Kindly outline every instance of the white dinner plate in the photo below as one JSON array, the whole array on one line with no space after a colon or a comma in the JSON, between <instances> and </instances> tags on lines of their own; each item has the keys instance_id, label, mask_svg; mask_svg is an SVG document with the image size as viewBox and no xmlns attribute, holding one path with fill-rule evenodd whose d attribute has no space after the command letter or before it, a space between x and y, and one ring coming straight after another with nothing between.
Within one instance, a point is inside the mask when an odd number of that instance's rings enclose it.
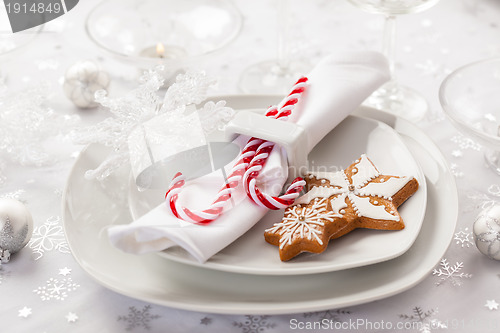
<instances>
[{"instance_id":1,"label":"white dinner plate","mask_svg":"<svg viewBox=\"0 0 500 333\"><path fill-rule=\"evenodd\" d=\"M159 253L165 258L205 268L232 272L263 275L313 274L357 267L380 262L394 258L406 252L414 242L420 230L423 221L427 199L425 178L421 170L399 135L390 126L375 120L357 116L349 116L322 140L308 156L311 171L337 171L346 168L364 152L372 160L382 174L393 175L406 175L415 177L420 185L419 190L398 209L405 223L405 229L398 231L385 231L362 229L356 230L345 236L330 242L328 248L321 254L304 253L286 263L279 259L278 248L265 242L264 237L264 230L281 221L283 210L269 212L264 218L245 234L204 263L200 263L186 251L179 247L173 247ZM138 191L131 178L129 203L134 220L145 214L158 205L164 203L165 190L156 190ZM257 103L268 105L257 100L246 105L229 100L228 105L236 109L246 107L254 108Z\"/></svg>"},{"instance_id":2,"label":"white dinner plate","mask_svg":"<svg viewBox=\"0 0 500 333\"><path fill-rule=\"evenodd\" d=\"M89 275L102 285L121 294L145 301L162 305L196 311L233 314L274 314L316 311L360 304L394 295L415 285L428 275L444 254L454 234L458 210L458 201L454 179L443 156L433 142L417 127L406 121L378 111L361 109L357 113L385 122L402 135L404 141L423 170L426 179L428 201L422 228L412 247L402 255L394 259L372 265L332 272L305 275L277 276L242 274L212 270L167 260L155 254L139 256L124 253L112 246L103 230L111 224L128 223L131 219L126 199L128 172L117 173L102 183L84 180L83 173L101 162L107 151L99 146L90 146L81 153L70 174L64 194L64 226L69 246L76 260ZM257 96L232 97L240 103L267 99Z\"/></svg>"}]
</instances>

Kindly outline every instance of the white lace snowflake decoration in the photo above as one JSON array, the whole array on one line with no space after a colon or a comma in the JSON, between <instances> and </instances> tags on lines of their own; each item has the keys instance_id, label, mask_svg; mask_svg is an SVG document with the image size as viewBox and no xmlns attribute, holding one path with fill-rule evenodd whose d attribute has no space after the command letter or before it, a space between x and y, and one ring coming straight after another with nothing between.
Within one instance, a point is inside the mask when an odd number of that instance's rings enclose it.
<instances>
[{"instance_id":1,"label":"white lace snowflake decoration","mask_svg":"<svg viewBox=\"0 0 500 333\"><path fill-rule=\"evenodd\" d=\"M13 162L25 165L41 166L51 162L51 155L44 149L43 144L47 139L68 133L68 129L75 125L80 117L61 114L57 112L47 105L50 90L47 84L42 83L35 87L18 93L8 94L4 91L0 93L0 152L4 152ZM0 182L2 177L0 169Z\"/></svg>"},{"instance_id":2,"label":"white lace snowflake decoration","mask_svg":"<svg viewBox=\"0 0 500 333\"><path fill-rule=\"evenodd\" d=\"M204 105L203 109L198 112L203 129L205 133L209 134L214 132L218 130L223 130L226 123L230 121L234 115L234 110L226 106L226 101L220 101L216 103L209 101Z\"/></svg>"},{"instance_id":3,"label":"white lace snowflake decoration","mask_svg":"<svg viewBox=\"0 0 500 333\"><path fill-rule=\"evenodd\" d=\"M103 180L123 165L130 162L131 133L135 135L142 130L146 139L145 123L153 119L163 119L167 121L164 133L156 139L154 135L146 140L158 140L168 138L172 138L172 134L182 132L183 127L188 129L196 121L199 125L200 119L197 117L193 117L192 106L200 103L206 99L208 89L215 84L215 80L208 78L204 72L189 72L178 75L174 84L168 88L163 99L159 93L159 89L163 86L163 79L160 73L161 67L147 72L141 77L139 87L131 91L122 97L112 99L107 96L105 91L96 91L96 101L108 109L114 115L93 126L77 131L74 135L74 141L79 144L99 143L108 147L112 148L112 152L96 169L87 171L85 178ZM231 112L226 109L224 103L215 103L207 104L201 112L205 109L218 115L216 123L209 126L211 128L218 128ZM174 143L178 145L183 143L182 138L177 138Z\"/></svg>"},{"instance_id":4,"label":"white lace snowflake decoration","mask_svg":"<svg viewBox=\"0 0 500 333\"><path fill-rule=\"evenodd\" d=\"M60 224L61 218L56 216L48 218L46 222L42 225L37 227L33 230L33 235L27 246L32 249L34 260L39 260L44 256L45 252L52 251L57 251L61 253L70 253L63 228Z\"/></svg>"}]
</instances>

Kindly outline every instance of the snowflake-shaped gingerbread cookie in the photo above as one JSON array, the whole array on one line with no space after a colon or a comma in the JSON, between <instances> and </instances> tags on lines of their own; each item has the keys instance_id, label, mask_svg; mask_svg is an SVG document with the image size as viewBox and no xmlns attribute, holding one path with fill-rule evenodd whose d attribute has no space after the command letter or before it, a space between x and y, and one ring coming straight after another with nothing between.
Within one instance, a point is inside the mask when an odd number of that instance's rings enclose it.
<instances>
[{"instance_id":1,"label":"snowflake-shaped gingerbread cookie","mask_svg":"<svg viewBox=\"0 0 500 333\"><path fill-rule=\"evenodd\" d=\"M366 155L362 156L346 169L338 172L324 172L310 173L306 176L309 192L297 199L295 203L286 209L283 220L265 231L265 240L274 245L279 245L280 259L286 261L303 252L319 253L325 250L329 240L342 236L357 228L365 228L385 230L399 230L404 228L404 222L396 209L418 189L418 182L414 177L382 175ZM307 224L307 231L297 222L291 223L292 219L300 216L304 215L303 222ZM313 217L305 219L305 215Z\"/></svg>"}]
</instances>

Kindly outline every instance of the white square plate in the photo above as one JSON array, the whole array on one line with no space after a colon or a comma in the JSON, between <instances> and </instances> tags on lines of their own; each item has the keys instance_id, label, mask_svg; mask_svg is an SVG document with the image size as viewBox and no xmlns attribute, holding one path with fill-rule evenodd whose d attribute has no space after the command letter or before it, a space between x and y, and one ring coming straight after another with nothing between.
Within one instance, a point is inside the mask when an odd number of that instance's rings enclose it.
<instances>
[{"instance_id":1,"label":"white square plate","mask_svg":"<svg viewBox=\"0 0 500 333\"><path fill-rule=\"evenodd\" d=\"M201 264L186 251L179 247L170 248L160 253L162 257L187 264L215 270L260 275L276 275L309 274L334 271L372 264L388 260L401 255L410 248L419 233L426 209L427 197L425 178L418 164L396 131L389 126L376 120L357 116L349 116L323 139L308 156L310 170L337 171L346 168L364 152L373 162L382 174L391 175L406 175L415 177L420 185L419 190L398 209L405 223L405 229L398 231L386 231L359 229L331 242L326 250L320 254L304 253L287 262L283 262L279 259L278 248L265 242L263 234L265 229L280 221L283 216L283 210L269 212L264 218L245 234L204 263ZM165 190L149 190L139 192L131 179L129 201L132 216L136 219L160 204L164 204ZM242 104L239 100L231 101L226 104L236 109L252 108L258 105L268 105L268 101L256 100L251 103Z\"/></svg>"}]
</instances>

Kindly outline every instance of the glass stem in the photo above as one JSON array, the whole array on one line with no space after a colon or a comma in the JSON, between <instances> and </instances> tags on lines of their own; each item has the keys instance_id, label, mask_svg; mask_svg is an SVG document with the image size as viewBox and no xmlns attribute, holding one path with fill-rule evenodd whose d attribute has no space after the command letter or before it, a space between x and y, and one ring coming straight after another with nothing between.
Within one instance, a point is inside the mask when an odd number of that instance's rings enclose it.
<instances>
[{"instance_id":1,"label":"glass stem","mask_svg":"<svg viewBox=\"0 0 500 333\"><path fill-rule=\"evenodd\" d=\"M278 48L278 55L277 59L278 65L281 71L286 70L289 66L290 61L289 54L288 36L289 32L290 16L290 11L289 0L278 0L277 12L278 36L277 40Z\"/></svg>"},{"instance_id":2,"label":"glass stem","mask_svg":"<svg viewBox=\"0 0 500 333\"><path fill-rule=\"evenodd\" d=\"M396 31L396 16L392 15L388 15L385 19L384 31L383 48L383 53L387 58L389 63L389 67L391 78L394 82L395 78L395 53Z\"/></svg>"}]
</instances>

